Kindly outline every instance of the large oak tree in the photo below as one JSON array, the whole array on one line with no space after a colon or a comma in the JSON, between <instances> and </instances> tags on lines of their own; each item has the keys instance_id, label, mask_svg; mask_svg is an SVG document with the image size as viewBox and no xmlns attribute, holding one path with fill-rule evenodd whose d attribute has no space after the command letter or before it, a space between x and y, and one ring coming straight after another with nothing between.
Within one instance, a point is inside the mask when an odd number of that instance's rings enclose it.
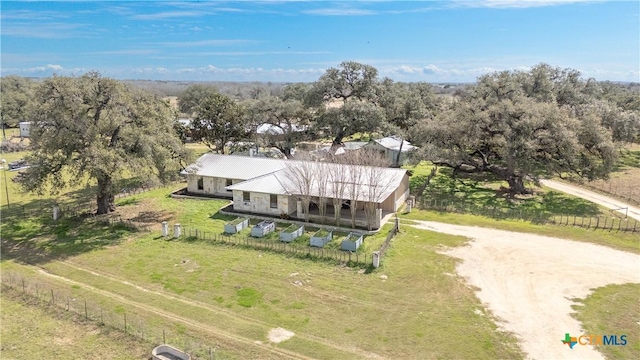
<instances>
[{"instance_id":1,"label":"large oak tree","mask_svg":"<svg viewBox=\"0 0 640 360\"><path fill-rule=\"evenodd\" d=\"M249 136L249 129L244 108L234 100L218 92L214 86L192 85L178 98L179 108L184 112L193 116L191 127L194 140L201 141L211 149L222 154L226 153L226 149Z\"/></svg>"},{"instance_id":2,"label":"large oak tree","mask_svg":"<svg viewBox=\"0 0 640 360\"><path fill-rule=\"evenodd\" d=\"M501 72L482 76L477 83L452 104L451 108L430 121L424 121L416 129L416 141L425 157L438 165L454 168L454 173L491 173L497 178L508 182L510 190L515 195L530 192L524 185L527 180L537 181L540 177L571 174L591 180L607 177L614 164L616 154L611 132L603 124L602 112L587 111L584 104L589 95L585 90L585 83L572 71L557 72L548 70L547 65L541 65L528 72Z\"/></svg>"},{"instance_id":3,"label":"large oak tree","mask_svg":"<svg viewBox=\"0 0 640 360\"><path fill-rule=\"evenodd\" d=\"M31 129L32 143L32 154L27 158L32 167L27 170L27 179L23 184L26 190L42 193L47 191L58 193L68 185L76 185L87 182L95 182L97 186L95 192L98 214L104 214L115 210L115 181L129 174L144 177L153 177L167 180L180 169L180 162L187 154L172 128L176 115L168 103L146 92L127 87L119 81L102 77L96 73L88 73L80 77L54 77L46 79L36 91L35 101L37 105Z\"/></svg>"},{"instance_id":4,"label":"large oak tree","mask_svg":"<svg viewBox=\"0 0 640 360\"><path fill-rule=\"evenodd\" d=\"M334 146L340 145L345 137L361 132L372 132L378 130L384 123L384 113L378 104L380 85L377 69L371 66L350 61L341 63L337 68L329 68L313 86L306 98L307 104L317 107L316 125L317 129L332 137Z\"/></svg>"}]
</instances>

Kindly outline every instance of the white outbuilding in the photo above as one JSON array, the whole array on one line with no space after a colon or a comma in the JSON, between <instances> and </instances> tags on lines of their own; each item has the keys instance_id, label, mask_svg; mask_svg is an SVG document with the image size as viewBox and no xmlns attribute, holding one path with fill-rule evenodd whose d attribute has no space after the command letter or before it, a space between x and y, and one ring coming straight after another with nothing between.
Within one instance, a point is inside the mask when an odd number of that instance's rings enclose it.
<instances>
[{"instance_id":1,"label":"white outbuilding","mask_svg":"<svg viewBox=\"0 0 640 360\"><path fill-rule=\"evenodd\" d=\"M31 122L21 122L19 123L20 137L30 137L30 132Z\"/></svg>"}]
</instances>

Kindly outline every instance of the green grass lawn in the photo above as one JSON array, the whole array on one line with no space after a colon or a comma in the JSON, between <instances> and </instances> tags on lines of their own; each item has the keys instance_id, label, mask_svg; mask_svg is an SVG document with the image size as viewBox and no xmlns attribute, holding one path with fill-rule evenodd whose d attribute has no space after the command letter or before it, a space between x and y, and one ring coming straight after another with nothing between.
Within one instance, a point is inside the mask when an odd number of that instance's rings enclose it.
<instances>
[{"instance_id":1,"label":"green grass lawn","mask_svg":"<svg viewBox=\"0 0 640 360\"><path fill-rule=\"evenodd\" d=\"M626 335L627 344L623 346L600 346L596 348L608 359L640 359L640 284L625 284L623 285L611 285L596 289L585 299L579 300L582 304L573 307L578 312L574 315L583 325L586 334L603 335L617 335L620 342L620 335Z\"/></svg>"},{"instance_id":2,"label":"green grass lawn","mask_svg":"<svg viewBox=\"0 0 640 360\"><path fill-rule=\"evenodd\" d=\"M440 245L456 246L464 243L465 239L416 229L406 228L395 240L383 262L383 267L371 273L362 273L356 269L286 257L275 254L231 247L209 247L196 243L160 240L154 235L128 237L115 246L109 246L80 254L70 259L71 263L52 261L41 265L48 271L188 318L216 325L225 330L258 341L264 341L269 328L282 327L301 335L277 346L317 358L360 358L364 350L389 358L422 359L426 353L435 358L521 358L512 336L500 332L473 294L458 278L447 275L455 272L455 260L436 252ZM205 304L205 308L186 305L86 271L77 270L76 266L149 289ZM2 271L29 272L31 268L21 264L19 260L3 259ZM94 294L92 302L104 301ZM353 347L361 350L350 352Z\"/></svg>"},{"instance_id":3,"label":"green grass lawn","mask_svg":"<svg viewBox=\"0 0 640 360\"><path fill-rule=\"evenodd\" d=\"M1 321L0 334L2 341L2 348L0 355L3 359L95 359L103 358L122 359L138 359L150 357L151 344L138 341L117 331L110 331L91 322L84 322L72 314L60 310L44 309L31 298L23 297L4 287L0 298L1 310L0 315Z\"/></svg>"},{"instance_id":4,"label":"green grass lawn","mask_svg":"<svg viewBox=\"0 0 640 360\"><path fill-rule=\"evenodd\" d=\"M18 273L51 288L85 299L111 313L133 313L145 328L156 333L164 328L200 343L220 345L222 358L262 358L274 355L261 344L268 343L267 332L278 326L293 331L298 336L271 347L291 351L315 358L368 358L378 356L404 359L447 358L473 359L522 358L514 336L498 331L494 320L460 278L454 276L456 260L437 252L443 246L461 246L467 239L404 226L387 252L380 268L373 271L292 257L277 253L189 240L167 241L159 236L160 221L182 224L185 228L221 234L225 224L237 217L218 213L228 200L172 199L169 194L178 184L117 200L120 216L157 226L153 233L139 232L125 226L111 226L80 219L65 219L54 223L46 216L5 221L0 226L3 241L0 271ZM402 216L403 221L426 220L500 228L599 243L639 253L638 235L535 224L522 221L501 220L478 216L415 210ZM379 248L392 224L388 224L378 233L366 238L361 251L368 253ZM310 226L296 243L304 247L315 230ZM263 240L277 242L278 232L290 225L278 222L276 231ZM335 234L327 248L336 248L347 232ZM74 285L46 276L38 268L74 281ZM246 339L250 345L215 333L211 328ZM564 201L553 195L543 203L551 209ZM189 321L181 322L153 312L151 308ZM478 191L480 201L490 201L484 191ZM591 211L576 202L575 210ZM245 229L238 236L246 236L250 230Z\"/></svg>"},{"instance_id":5,"label":"green grass lawn","mask_svg":"<svg viewBox=\"0 0 640 360\"><path fill-rule=\"evenodd\" d=\"M640 253L640 233L610 231L606 230L595 230L569 226L546 224L535 224L528 221L508 219L495 219L478 215L453 213L414 209L410 214L405 213L400 215L400 218L404 220L416 220L437 221L447 223L463 225L485 227L520 232L525 232L579 241L590 242L615 248L622 250L636 253Z\"/></svg>"}]
</instances>

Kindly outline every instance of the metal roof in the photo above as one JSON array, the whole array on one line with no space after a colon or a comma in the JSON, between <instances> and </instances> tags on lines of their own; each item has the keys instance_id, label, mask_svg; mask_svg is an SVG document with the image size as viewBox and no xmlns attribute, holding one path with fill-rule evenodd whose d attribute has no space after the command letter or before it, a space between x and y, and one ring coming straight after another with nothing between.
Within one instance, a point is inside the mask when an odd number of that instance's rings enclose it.
<instances>
[{"instance_id":1,"label":"metal roof","mask_svg":"<svg viewBox=\"0 0 640 360\"><path fill-rule=\"evenodd\" d=\"M386 137L380 139L372 140L375 142L388 149L393 150L399 150L402 140L398 138L394 137ZM412 150L416 147L406 140L402 145L402 152L404 152Z\"/></svg>"},{"instance_id":2,"label":"metal roof","mask_svg":"<svg viewBox=\"0 0 640 360\"><path fill-rule=\"evenodd\" d=\"M247 180L285 168L287 160L275 159L260 157L252 157L206 153L183 171L182 174L194 174L200 176L206 176L233 179Z\"/></svg>"},{"instance_id":3,"label":"metal roof","mask_svg":"<svg viewBox=\"0 0 640 360\"><path fill-rule=\"evenodd\" d=\"M283 195L299 195L308 191L311 196L335 197L334 191L339 183L344 183L343 192L339 197L345 199L355 196L358 201L369 201L382 202L399 187L406 173L403 169L345 165L323 162L289 161L289 167L236 184L226 187L227 190L234 190ZM321 172L326 174L325 181L321 181L322 176L312 176L308 188L300 189L300 182L294 181L296 168L300 171L306 171L312 174Z\"/></svg>"},{"instance_id":4,"label":"metal roof","mask_svg":"<svg viewBox=\"0 0 640 360\"><path fill-rule=\"evenodd\" d=\"M288 178L284 177L283 170L281 170L267 174L236 184L226 187L227 190L234 190L265 193L283 195L290 195L291 193L288 189L294 188Z\"/></svg>"}]
</instances>

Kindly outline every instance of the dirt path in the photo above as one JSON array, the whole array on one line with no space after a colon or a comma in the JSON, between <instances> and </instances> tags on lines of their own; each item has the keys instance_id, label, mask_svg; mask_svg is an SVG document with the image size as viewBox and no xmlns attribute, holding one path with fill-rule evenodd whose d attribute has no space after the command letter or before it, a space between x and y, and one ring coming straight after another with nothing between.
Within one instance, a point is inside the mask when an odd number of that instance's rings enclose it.
<instances>
[{"instance_id":1,"label":"dirt path","mask_svg":"<svg viewBox=\"0 0 640 360\"><path fill-rule=\"evenodd\" d=\"M64 265L80 271L86 272L92 275L132 287L136 290L162 297L168 300L173 301L180 302L188 306L196 307L207 311L229 317L235 320L264 327L265 331L271 328L276 328L275 325L233 312L233 311L220 308L195 300L190 299L183 297L149 289L136 285L112 275L97 272L82 267L69 261L59 261L58 264ZM308 341L317 343L346 353L350 353L358 357L368 359L382 359L380 355L365 351L356 347L347 347L336 344L320 337L304 333L296 332L294 336L304 339ZM41 273L74 282L76 281L64 277L47 272L46 270L40 269ZM98 290L88 285L81 285L92 291ZM107 292L120 298L120 295L109 292ZM129 301L133 304L138 302ZM232 337L236 335L228 334ZM99 291L106 292L104 290Z\"/></svg>"},{"instance_id":2,"label":"dirt path","mask_svg":"<svg viewBox=\"0 0 640 360\"><path fill-rule=\"evenodd\" d=\"M479 288L476 294L489 310L498 318L500 327L516 335L524 352L533 359L603 359L602 355L590 346L577 345L572 349L561 343L566 332L576 337L583 334L580 323L569 315L575 311L571 307L573 298L584 299L595 288L611 284L640 283L640 256L598 245L536 235L483 228L424 221L417 221L415 227L443 233L465 236L473 239L467 246L452 248L443 253L463 260L457 267L458 274L466 279L470 284Z\"/></svg>"},{"instance_id":3,"label":"dirt path","mask_svg":"<svg viewBox=\"0 0 640 360\"><path fill-rule=\"evenodd\" d=\"M632 206L616 199L572 185L561 182L550 180L541 180L541 184L547 187L582 198L616 211L636 220L640 221L640 208ZM622 209L620 208L629 208L627 209Z\"/></svg>"},{"instance_id":4,"label":"dirt path","mask_svg":"<svg viewBox=\"0 0 640 360\"><path fill-rule=\"evenodd\" d=\"M43 275L73 285L79 286L90 291L117 301L152 313L174 321L180 322L190 327L206 331L221 337L245 344L247 346L257 347L277 355L281 358L296 359L313 359L291 351L255 342L254 340L226 332L208 325L200 323L160 309L155 307L130 300L122 296L103 290L60 276L48 272L43 269L39 269L38 272Z\"/></svg>"}]
</instances>

